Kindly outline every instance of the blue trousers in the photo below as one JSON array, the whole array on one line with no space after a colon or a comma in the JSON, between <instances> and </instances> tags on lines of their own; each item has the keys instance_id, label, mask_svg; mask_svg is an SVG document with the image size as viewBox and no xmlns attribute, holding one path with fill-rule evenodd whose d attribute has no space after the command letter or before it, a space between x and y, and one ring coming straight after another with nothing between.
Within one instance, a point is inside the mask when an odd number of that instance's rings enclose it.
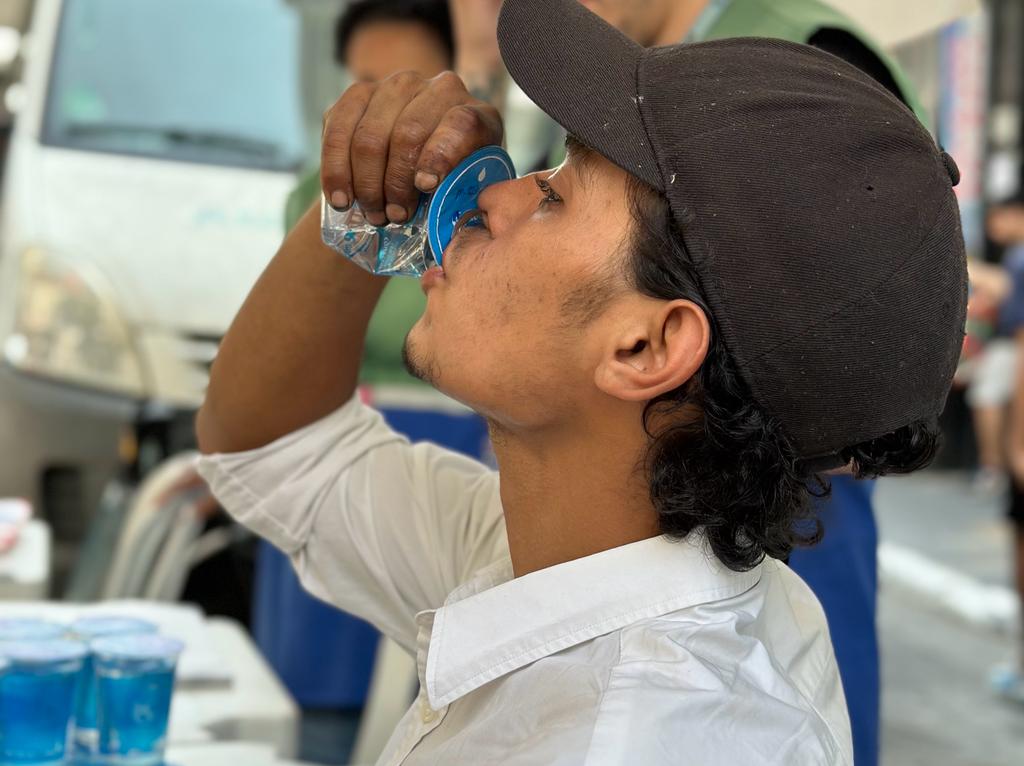
<instances>
[{"instance_id":1,"label":"blue trousers","mask_svg":"<svg viewBox=\"0 0 1024 766\"><path fill-rule=\"evenodd\" d=\"M820 515L825 528L825 536L821 544L811 549L797 549L791 556L789 564L809 585L822 603L828 621L851 718L855 761L856 766L877 766L879 758L880 706L880 683L879 654L876 630L877 563L877 530L872 508L873 481L854 481L849 476L836 476L832 482L832 498L821 503Z\"/></svg>"}]
</instances>

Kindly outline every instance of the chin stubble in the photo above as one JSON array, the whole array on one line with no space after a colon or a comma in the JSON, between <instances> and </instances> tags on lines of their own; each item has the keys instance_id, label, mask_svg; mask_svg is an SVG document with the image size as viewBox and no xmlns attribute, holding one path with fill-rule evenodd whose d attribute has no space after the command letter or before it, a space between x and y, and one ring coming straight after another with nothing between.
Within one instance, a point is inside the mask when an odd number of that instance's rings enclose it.
<instances>
[{"instance_id":1,"label":"chin stubble","mask_svg":"<svg viewBox=\"0 0 1024 766\"><path fill-rule=\"evenodd\" d=\"M410 336L408 333L402 345L402 361L407 372L415 378L436 387L436 382L439 377L439 370L436 363L417 358L410 341Z\"/></svg>"}]
</instances>

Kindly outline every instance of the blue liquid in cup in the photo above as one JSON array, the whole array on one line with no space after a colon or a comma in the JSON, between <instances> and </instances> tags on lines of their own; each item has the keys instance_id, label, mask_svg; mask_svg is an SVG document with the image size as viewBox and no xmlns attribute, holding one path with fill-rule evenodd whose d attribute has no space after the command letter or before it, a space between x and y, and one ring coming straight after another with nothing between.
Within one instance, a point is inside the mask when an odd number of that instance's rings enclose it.
<instances>
[{"instance_id":1,"label":"blue liquid in cup","mask_svg":"<svg viewBox=\"0 0 1024 766\"><path fill-rule=\"evenodd\" d=\"M24 642L6 642L0 645L0 651L6 658L6 669L0 672L0 766L57 766L65 763L65 754L74 712L74 705L87 648L81 642L62 640Z\"/></svg>"},{"instance_id":2,"label":"blue liquid in cup","mask_svg":"<svg viewBox=\"0 0 1024 766\"><path fill-rule=\"evenodd\" d=\"M91 652L86 658L83 673L83 682L80 686L76 705L74 742L77 756L84 761L98 752L99 734L97 726L97 684ZM117 616L97 616L78 619L70 627L70 631L73 636L88 643L100 638L115 636L156 633L158 627L152 623L139 619Z\"/></svg>"},{"instance_id":3,"label":"blue liquid in cup","mask_svg":"<svg viewBox=\"0 0 1024 766\"><path fill-rule=\"evenodd\" d=\"M92 643L97 691L97 721L99 733L98 757L102 763L112 766L157 766L162 763L177 659L184 646L180 641L151 634L98 639Z\"/></svg>"}]
</instances>

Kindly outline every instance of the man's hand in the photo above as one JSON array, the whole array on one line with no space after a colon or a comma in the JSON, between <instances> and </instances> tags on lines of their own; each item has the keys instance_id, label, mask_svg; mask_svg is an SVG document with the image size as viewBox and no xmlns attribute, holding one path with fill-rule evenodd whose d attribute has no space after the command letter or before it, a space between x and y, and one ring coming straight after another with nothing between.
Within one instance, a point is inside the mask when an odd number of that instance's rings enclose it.
<instances>
[{"instance_id":1,"label":"man's hand","mask_svg":"<svg viewBox=\"0 0 1024 766\"><path fill-rule=\"evenodd\" d=\"M193 501L189 507L196 517L204 522L220 513L220 506L206 482L194 468L188 470L171 484L159 497L157 501L157 506L162 508L168 505L172 499L181 494L191 495Z\"/></svg>"},{"instance_id":2,"label":"man's hand","mask_svg":"<svg viewBox=\"0 0 1024 766\"><path fill-rule=\"evenodd\" d=\"M370 223L403 222L416 210L420 192L431 192L452 168L475 149L503 141L503 124L497 109L471 95L457 75L447 71L428 81L411 72L401 72L379 83L358 83L349 88L325 114L322 142L321 180L325 194L335 208L344 209L357 199Z\"/></svg>"}]
</instances>

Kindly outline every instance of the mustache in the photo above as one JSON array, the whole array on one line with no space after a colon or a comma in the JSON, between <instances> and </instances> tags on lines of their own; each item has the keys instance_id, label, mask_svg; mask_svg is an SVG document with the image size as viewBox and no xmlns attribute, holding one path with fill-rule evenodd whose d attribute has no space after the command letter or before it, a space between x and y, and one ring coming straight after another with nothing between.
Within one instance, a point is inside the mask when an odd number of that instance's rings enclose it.
<instances>
[{"instance_id":1,"label":"mustache","mask_svg":"<svg viewBox=\"0 0 1024 766\"><path fill-rule=\"evenodd\" d=\"M449 244L443 255L442 261L442 265L447 275L448 270L450 265L467 254L467 250L471 247L473 240L478 236L482 230L474 231L464 231L452 239ZM481 250L487 248L481 244Z\"/></svg>"}]
</instances>

